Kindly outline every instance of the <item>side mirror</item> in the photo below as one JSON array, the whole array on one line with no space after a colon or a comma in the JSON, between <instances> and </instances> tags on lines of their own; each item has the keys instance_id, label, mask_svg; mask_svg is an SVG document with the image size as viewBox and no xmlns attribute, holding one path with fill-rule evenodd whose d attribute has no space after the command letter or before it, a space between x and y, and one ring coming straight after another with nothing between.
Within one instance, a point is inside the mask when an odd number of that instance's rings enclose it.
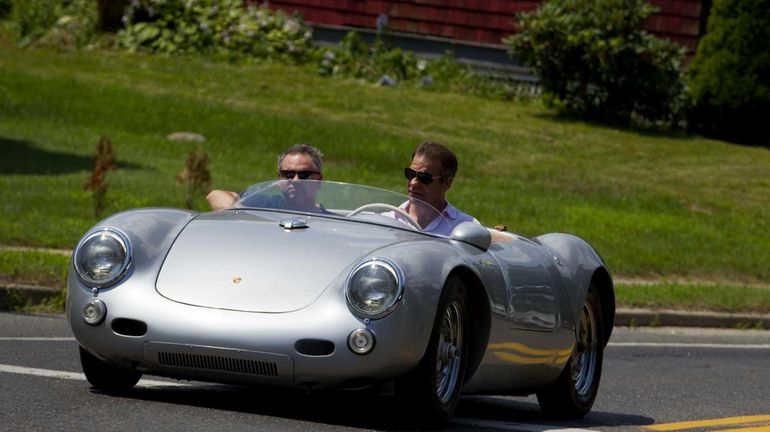
<instances>
[{"instance_id":1,"label":"side mirror","mask_svg":"<svg viewBox=\"0 0 770 432\"><path fill-rule=\"evenodd\" d=\"M487 228L475 222L462 222L454 228L450 235L450 239L470 244L484 251L488 250L491 243L491 234Z\"/></svg>"}]
</instances>

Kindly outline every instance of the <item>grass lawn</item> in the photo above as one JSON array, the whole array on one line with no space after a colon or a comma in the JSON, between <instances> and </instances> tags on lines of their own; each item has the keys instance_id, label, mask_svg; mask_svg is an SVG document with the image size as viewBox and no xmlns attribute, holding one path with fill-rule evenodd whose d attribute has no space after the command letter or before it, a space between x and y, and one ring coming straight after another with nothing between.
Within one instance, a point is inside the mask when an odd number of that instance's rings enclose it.
<instances>
[{"instance_id":1,"label":"grass lawn","mask_svg":"<svg viewBox=\"0 0 770 432\"><path fill-rule=\"evenodd\" d=\"M585 238L599 250L614 273L625 277L648 278L672 277L715 282L738 297L747 284L770 286L770 150L686 136L673 136L619 129L560 119L539 106L405 88L381 88L364 82L318 77L311 68L272 65L240 66L190 59L156 57L104 51L61 52L0 47L0 245L71 248L96 219L90 194L82 188L93 167L92 155L102 134L111 138L121 167L108 175L107 214L138 206L184 206L184 189L174 181L194 143L166 140L171 132L190 131L205 135L214 187L241 190L251 183L274 177L276 155L290 144L307 141L326 152L325 178L404 191L406 182L401 174L413 147L425 138L445 142L457 152L461 166L448 199L487 225L504 224L517 233L532 235L554 231L570 232ZM10 252L0 250L0 275L26 274ZM770 298L770 289L759 288L760 297ZM196 205L205 210L202 196Z\"/></svg>"}]
</instances>

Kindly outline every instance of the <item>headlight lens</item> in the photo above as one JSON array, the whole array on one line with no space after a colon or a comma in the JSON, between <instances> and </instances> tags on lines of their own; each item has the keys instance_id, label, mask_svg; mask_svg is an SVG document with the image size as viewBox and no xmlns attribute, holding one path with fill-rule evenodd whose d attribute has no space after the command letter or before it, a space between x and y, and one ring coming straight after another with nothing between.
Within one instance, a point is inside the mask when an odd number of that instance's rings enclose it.
<instances>
[{"instance_id":1,"label":"headlight lens","mask_svg":"<svg viewBox=\"0 0 770 432\"><path fill-rule=\"evenodd\" d=\"M403 293L403 277L400 268L394 263L389 260L379 258L375 258L356 267L348 278L346 290L347 301L354 311L367 318L382 318L391 312L397 305Z\"/></svg>"},{"instance_id":2,"label":"headlight lens","mask_svg":"<svg viewBox=\"0 0 770 432\"><path fill-rule=\"evenodd\" d=\"M109 228L93 232L86 236L77 246L73 260L74 267L80 279L87 285L93 287L108 287L118 282L126 273L131 262L131 249L126 235L119 231Z\"/></svg>"}]
</instances>

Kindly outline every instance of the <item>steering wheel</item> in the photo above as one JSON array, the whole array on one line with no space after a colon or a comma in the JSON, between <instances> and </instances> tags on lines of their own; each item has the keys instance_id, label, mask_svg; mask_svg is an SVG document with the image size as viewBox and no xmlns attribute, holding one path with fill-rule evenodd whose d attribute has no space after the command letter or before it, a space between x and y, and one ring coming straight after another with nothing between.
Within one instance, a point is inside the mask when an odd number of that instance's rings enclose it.
<instances>
[{"instance_id":1,"label":"steering wheel","mask_svg":"<svg viewBox=\"0 0 770 432\"><path fill-rule=\"evenodd\" d=\"M422 232L422 227L415 221L411 215L410 215L404 210L398 207L389 204L383 203L370 203L361 206L353 210L345 216L348 217L352 217L359 214L364 211L378 209L382 210L383 209L395 212L404 217L406 221L410 225L416 229Z\"/></svg>"}]
</instances>

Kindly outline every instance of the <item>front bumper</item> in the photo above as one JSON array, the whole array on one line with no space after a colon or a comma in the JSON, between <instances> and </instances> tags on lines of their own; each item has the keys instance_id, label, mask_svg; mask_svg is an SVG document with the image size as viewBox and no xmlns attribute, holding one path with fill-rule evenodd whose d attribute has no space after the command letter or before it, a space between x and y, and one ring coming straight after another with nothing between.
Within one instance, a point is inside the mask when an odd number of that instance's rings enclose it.
<instances>
[{"instance_id":1,"label":"front bumper","mask_svg":"<svg viewBox=\"0 0 770 432\"><path fill-rule=\"evenodd\" d=\"M115 366L135 369L146 374L207 381L311 388L360 387L360 383L385 381L400 376L416 366L423 355L432 328L433 314L403 305L386 318L366 323L348 310L341 290L328 290L307 308L285 313L258 313L206 308L178 303L158 294L150 280L143 281L135 276L120 285L97 294L107 309L106 319L98 325L88 325L82 317L83 306L95 296L74 277L70 275L67 305L69 322L79 344L94 355ZM347 346L348 337L353 330L367 327L375 336L375 348L366 355L355 354Z\"/></svg>"}]
</instances>

